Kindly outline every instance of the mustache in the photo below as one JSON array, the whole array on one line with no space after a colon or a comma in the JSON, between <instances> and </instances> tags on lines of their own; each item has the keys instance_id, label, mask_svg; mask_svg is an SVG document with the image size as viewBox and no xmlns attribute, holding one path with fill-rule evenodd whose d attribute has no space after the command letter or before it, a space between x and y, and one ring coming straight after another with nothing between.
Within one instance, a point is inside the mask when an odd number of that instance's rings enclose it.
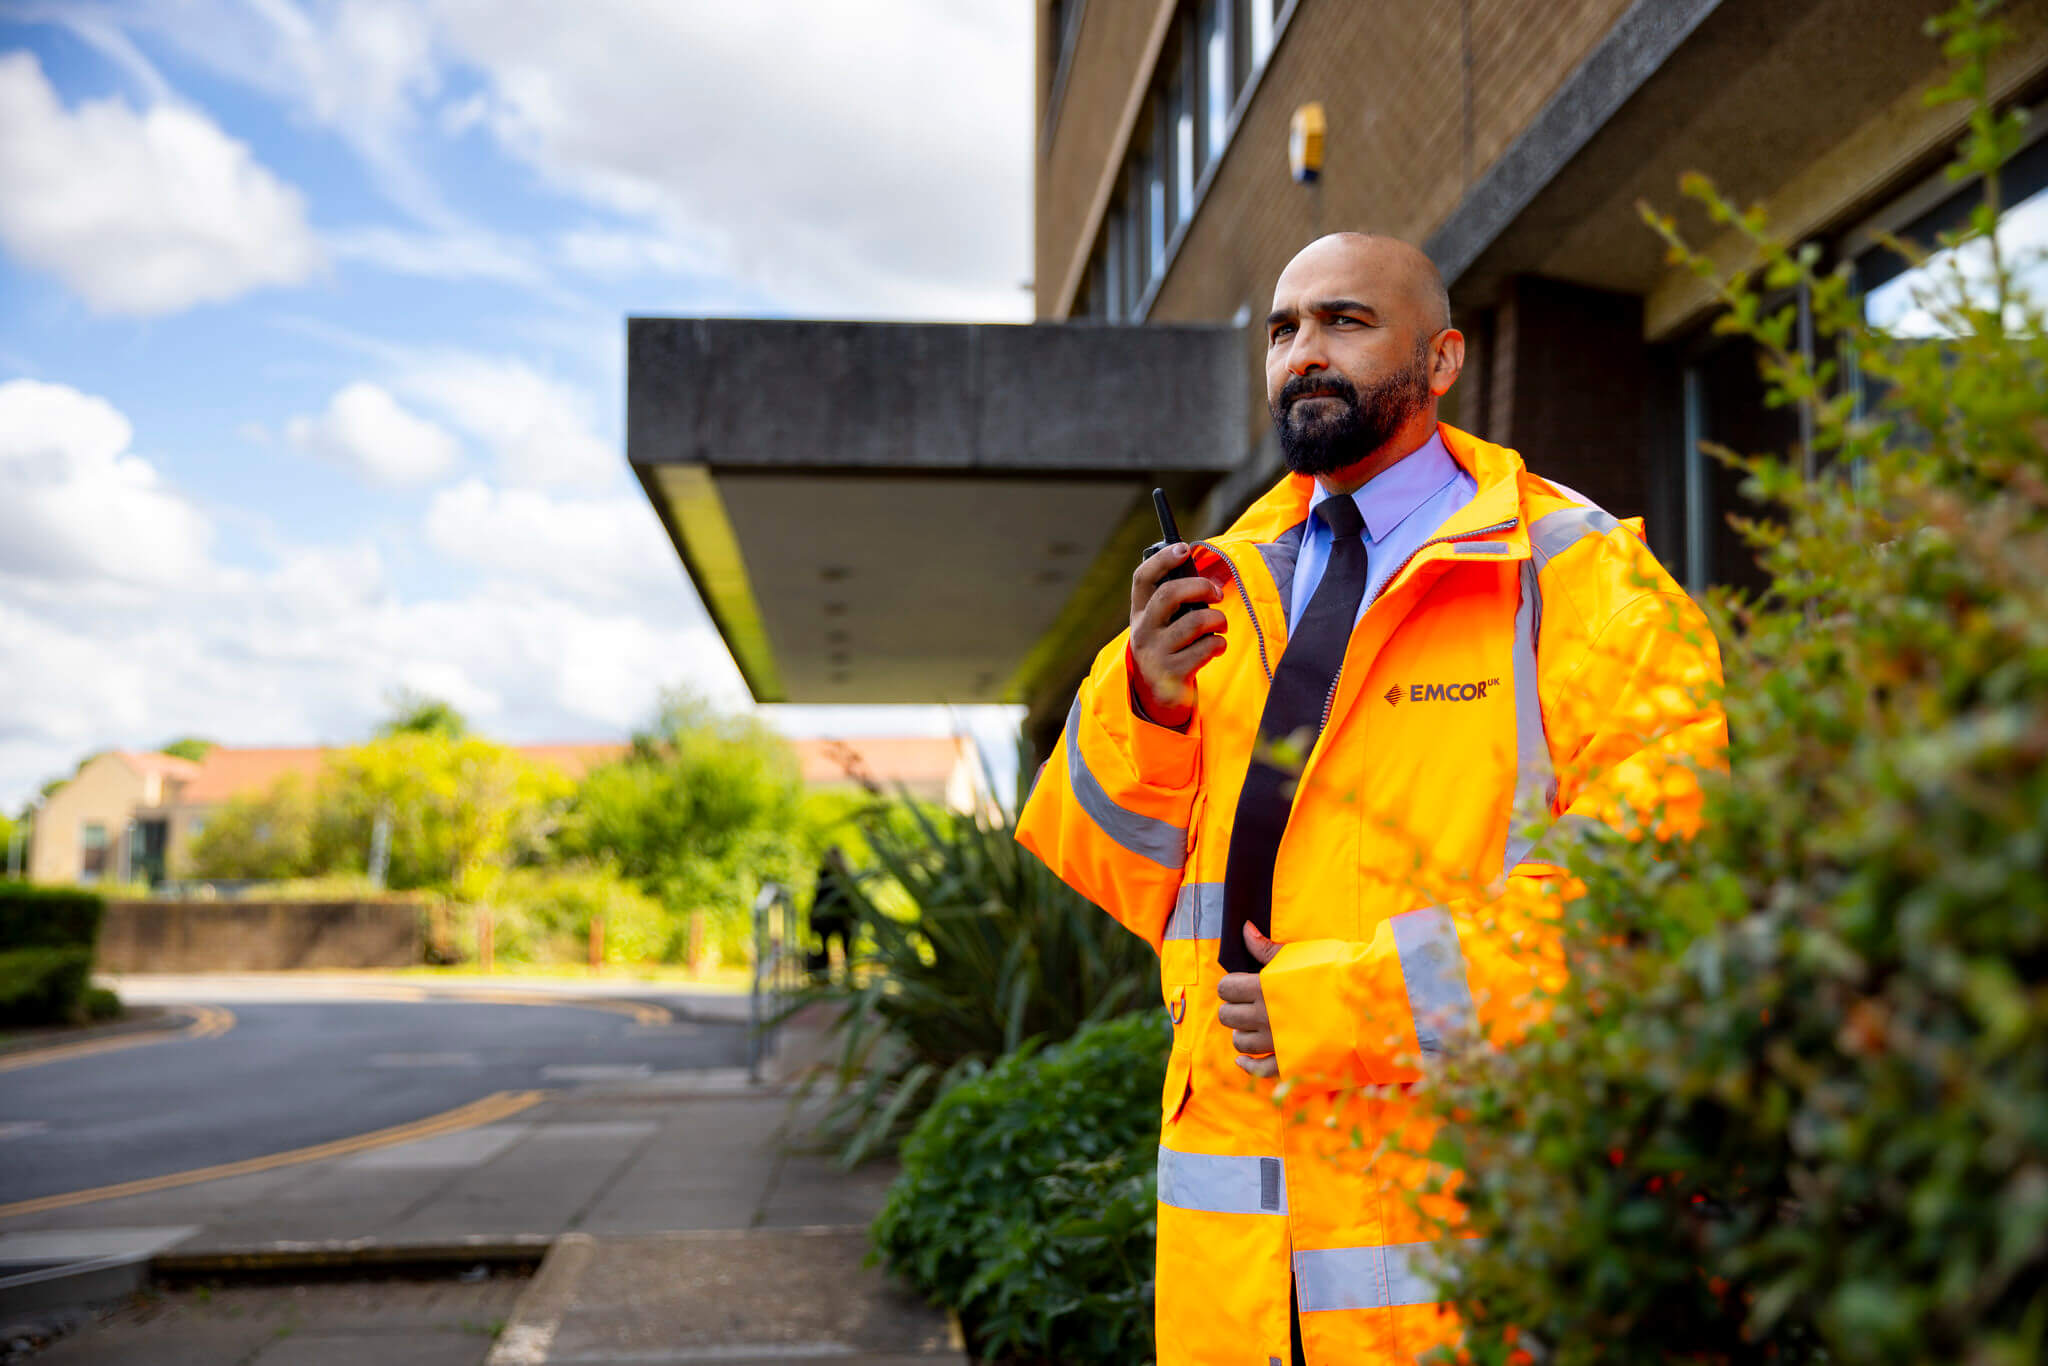
<instances>
[{"instance_id":1,"label":"mustache","mask_svg":"<svg viewBox=\"0 0 2048 1366\"><path fill-rule=\"evenodd\" d=\"M1298 400L1306 397L1327 395L1339 397L1352 407L1357 407L1358 397L1355 387L1343 376L1331 373L1297 375L1288 380L1279 394L1279 407L1283 410L1290 408Z\"/></svg>"}]
</instances>

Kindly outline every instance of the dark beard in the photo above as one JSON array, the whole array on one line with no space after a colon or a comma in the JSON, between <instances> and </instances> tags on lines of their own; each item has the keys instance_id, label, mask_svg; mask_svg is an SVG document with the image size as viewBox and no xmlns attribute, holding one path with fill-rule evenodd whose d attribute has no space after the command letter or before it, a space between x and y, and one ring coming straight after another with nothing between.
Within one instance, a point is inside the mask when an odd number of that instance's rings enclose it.
<instances>
[{"instance_id":1,"label":"dark beard","mask_svg":"<svg viewBox=\"0 0 2048 1366\"><path fill-rule=\"evenodd\" d=\"M1385 445L1408 420L1426 405L1429 395L1426 351L1409 370L1389 375L1360 394L1347 378L1330 371L1290 377L1272 411L1285 463L1292 472L1313 476L1327 474L1358 464ZM1294 400L1303 395L1328 392L1343 404L1339 412L1294 413Z\"/></svg>"}]
</instances>

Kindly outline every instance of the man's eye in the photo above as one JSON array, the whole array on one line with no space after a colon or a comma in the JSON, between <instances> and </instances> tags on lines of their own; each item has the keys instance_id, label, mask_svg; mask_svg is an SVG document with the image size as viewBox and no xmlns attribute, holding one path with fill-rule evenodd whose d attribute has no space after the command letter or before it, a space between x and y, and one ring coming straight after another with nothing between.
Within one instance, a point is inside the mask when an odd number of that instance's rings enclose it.
<instances>
[{"instance_id":1,"label":"man's eye","mask_svg":"<svg viewBox=\"0 0 2048 1366\"><path fill-rule=\"evenodd\" d=\"M1283 324L1274 328L1271 335L1271 340L1276 341L1292 333L1294 329L1292 324Z\"/></svg>"}]
</instances>

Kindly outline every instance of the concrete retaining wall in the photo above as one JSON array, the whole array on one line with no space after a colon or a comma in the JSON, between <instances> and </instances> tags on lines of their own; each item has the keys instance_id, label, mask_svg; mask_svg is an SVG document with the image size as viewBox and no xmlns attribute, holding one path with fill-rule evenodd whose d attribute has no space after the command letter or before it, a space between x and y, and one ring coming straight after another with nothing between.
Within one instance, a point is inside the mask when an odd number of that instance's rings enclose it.
<instances>
[{"instance_id":1,"label":"concrete retaining wall","mask_svg":"<svg viewBox=\"0 0 2048 1366\"><path fill-rule=\"evenodd\" d=\"M98 942L96 969L107 972L155 972L407 967L423 962L423 907L407 902L267 902L109 901Z\"/></svg>"}]
</instances>

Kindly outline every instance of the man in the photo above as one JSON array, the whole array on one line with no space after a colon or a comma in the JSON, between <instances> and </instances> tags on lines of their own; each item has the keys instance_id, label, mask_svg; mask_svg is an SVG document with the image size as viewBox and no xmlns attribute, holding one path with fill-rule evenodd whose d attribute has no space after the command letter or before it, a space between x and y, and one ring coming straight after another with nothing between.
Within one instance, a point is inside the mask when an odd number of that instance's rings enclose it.
<instances>
[{"instance_id":1,"label":"man","mask_svg":"<svg viewBox=\"0 0 2048 1366\"><path fill-rule=\"evenodd\" d=\"M852 979L851 937L855 918L855 909L846 889L851 876L842 848L834 844L827 850L817 874L807 916L809 932L817 939L819 947L807 955L809 974L814 981L827 982L831 976L831 948L834 940L838 940L848 982Z\"/></svg>"},{"instance_id":2,"label":"man","mask_svg":"<svg viewBox=\"0 0 2048 1366\"><path fill-rule=\"evenodd\" d=\"M1065 880L1160 949L1165 1005L1176 1026L1163 1100L1156 1310L1160 1363L1403 1363L1457 1335L1428 1278L1435 1214L1455 1217L1455 1205L1427 1191L1426 1114L1405 1092L1426 1056L1517 1029L1561 974L1557 905L1572 890L1556 850L1588 830L1689 830L1697 818L1696 764L1720 762L1719 653L1702 617L1627 524L1524 468L1517 454L1436 422L1465 357L1438 271L1412 245L1342 233L1313 242L1280 275L1267 325L1267 395L1290 473L1214 541L1161 549L1134 573L1129 631L1101 652L1020 820L1019 838ZM1164 578L1191 557L1199 576Z\"/></svg>"}]
</instances>

